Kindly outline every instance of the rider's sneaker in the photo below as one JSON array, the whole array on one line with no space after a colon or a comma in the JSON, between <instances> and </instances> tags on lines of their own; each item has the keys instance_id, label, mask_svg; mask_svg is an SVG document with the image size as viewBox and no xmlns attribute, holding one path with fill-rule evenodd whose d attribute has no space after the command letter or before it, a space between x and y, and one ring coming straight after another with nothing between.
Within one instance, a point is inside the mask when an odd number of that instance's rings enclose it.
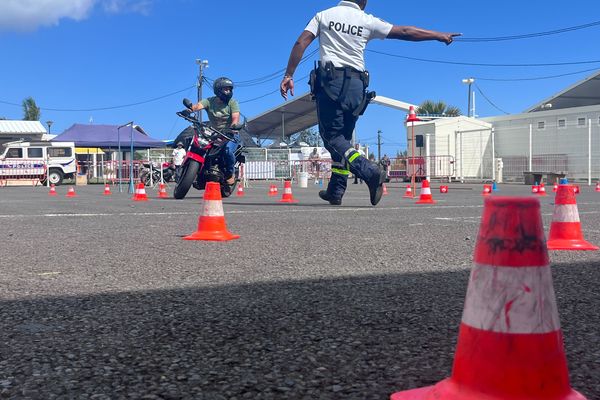
<instances>
[{"instance_id":1,"label":"rider's sneaker","mask_svg":"<svg viewBox=\"0 0 600 400\"><path fill-rule=\"evenodd\" d=\"M342 200L340 199L334 199L330 197L326 190L322 190L320 191L319 192L319 197L324 200L329 202L332 205L340 205L342 204Z\"/></svg>"}]
</instances>

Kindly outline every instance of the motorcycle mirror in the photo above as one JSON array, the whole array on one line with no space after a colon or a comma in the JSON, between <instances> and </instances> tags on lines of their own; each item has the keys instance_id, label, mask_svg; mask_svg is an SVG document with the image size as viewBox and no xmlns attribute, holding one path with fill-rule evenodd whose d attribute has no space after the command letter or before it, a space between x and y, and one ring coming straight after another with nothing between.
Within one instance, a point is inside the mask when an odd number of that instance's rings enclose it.
<instances>
[{"instance_id":1,"label":"motorcycle mirror","mask_svg":"<svg viewBox=\"0 0 600 400\"><path fill-rule=\"evenodd\" d=\"M193 104L192 103L189 99L185 98L183 100L183 104L186 108L191 109Z\"/></svg>"}]
</instances>

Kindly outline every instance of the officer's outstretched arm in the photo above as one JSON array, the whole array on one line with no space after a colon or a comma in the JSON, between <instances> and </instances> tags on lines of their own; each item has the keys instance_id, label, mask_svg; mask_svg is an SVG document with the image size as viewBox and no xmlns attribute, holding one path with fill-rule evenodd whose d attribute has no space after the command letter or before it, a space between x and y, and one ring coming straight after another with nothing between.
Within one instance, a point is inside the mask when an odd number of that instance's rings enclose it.
<instances>
[{"instance_id":1,"label":"officer's outstretched arm","mask_svg":"<svg viewBox=\"0 0 600 400\"><path fill-rule=\"evenodd\" d=\"M448 45L452 43L454 37L463 35L459 33L446 33L428 30L412 26L398 26L394 25L387 37L389 39L394 39L412 41L422 41L435 40L446 43Z\"/></svg>"},{"instance_id":2,"label":"officer's outstretched arm","mask_svg":"<svg viewBox=\"0 0 600 400\"><path fill-rule=\"evenodd\" d=\"M306 49L315 39L315 35L311 32L304 30L297 40L294 45L291 52L285 74L280 85L280 91L283 98L287 100L287 93L289 90L292 97L294 94L294 88L293 75L299 63L303 56Z\"/></svg>"}]
</instances>

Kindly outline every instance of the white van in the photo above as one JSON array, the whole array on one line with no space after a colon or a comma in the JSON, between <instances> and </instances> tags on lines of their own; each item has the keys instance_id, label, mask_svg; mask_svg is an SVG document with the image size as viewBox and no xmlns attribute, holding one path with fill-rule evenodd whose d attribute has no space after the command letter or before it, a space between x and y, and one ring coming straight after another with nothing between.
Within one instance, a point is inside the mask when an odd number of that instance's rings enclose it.
<instances>
[{"instance_id":1,"label":"white van","mask_svg":"<svg viewBox=\"0 0 600 400\"><path fill-rule=\"evenodd\" d=\"M45 177L45 163L48 166L50 183L57 185L61 184L64 178L74 178L77 168L74 142L29 142L19 141L2 144L6 148L0 157L0 178L24 179L32 177L41 176Z\"/></svg>"}]
</instances>

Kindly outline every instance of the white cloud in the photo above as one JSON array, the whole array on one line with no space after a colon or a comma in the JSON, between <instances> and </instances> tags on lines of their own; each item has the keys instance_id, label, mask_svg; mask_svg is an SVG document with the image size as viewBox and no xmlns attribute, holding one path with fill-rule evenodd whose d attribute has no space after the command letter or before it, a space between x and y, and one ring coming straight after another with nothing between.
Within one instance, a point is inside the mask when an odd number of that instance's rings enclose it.
<instances>
[{"instance_id":1,"label":"white cloud","mask_svg":"<svg viewBox=\"0 0 600 400\"><path fill-rule=\"evenodd\" d=\"M103 10L108 13L136 13L148 15L153 0L0 0L0 31L32 31L42 26L53 26L58 25L61 19L70 19L78 21L85 19L89 16L96 5L101 5Z\"/></svg>"}]
</instances>

